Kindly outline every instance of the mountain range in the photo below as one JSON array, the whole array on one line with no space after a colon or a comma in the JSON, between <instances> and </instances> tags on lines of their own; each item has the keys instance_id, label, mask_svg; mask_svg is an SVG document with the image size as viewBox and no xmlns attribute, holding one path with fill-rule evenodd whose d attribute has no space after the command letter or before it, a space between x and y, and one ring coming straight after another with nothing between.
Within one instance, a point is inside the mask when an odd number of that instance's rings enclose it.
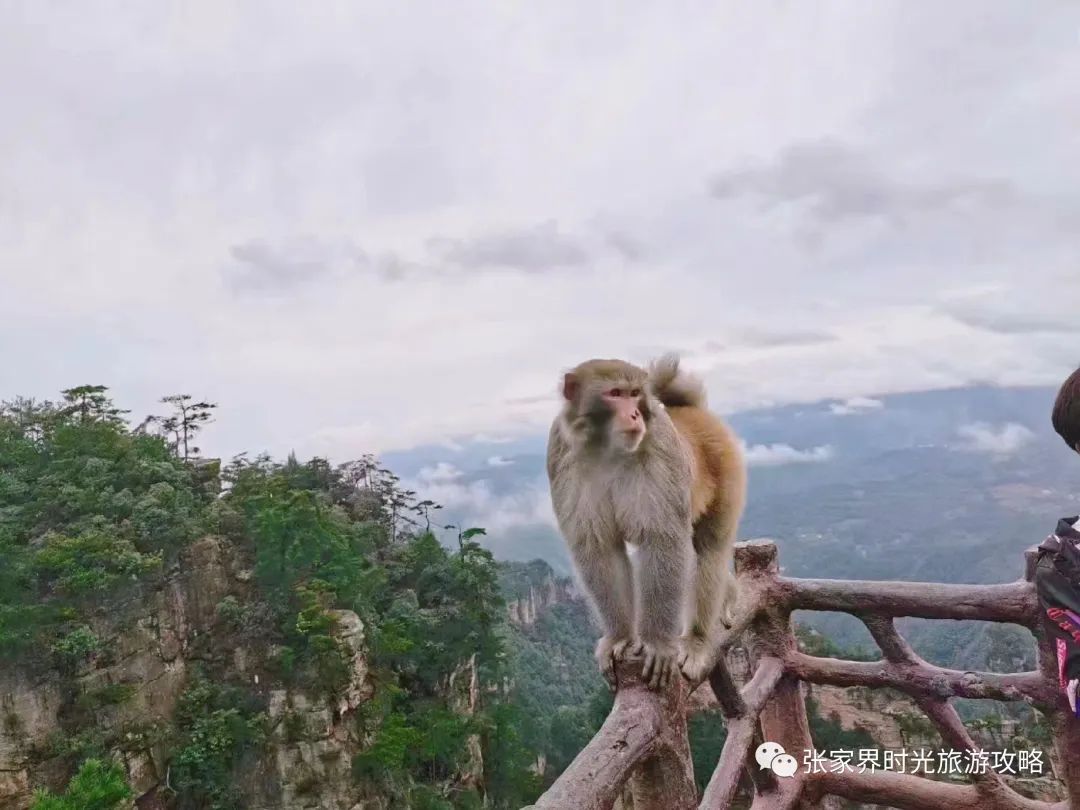
<instances>
[{"instance_id":1,"label":"mountain range","mask_svg":"<svg viewBox=\"0 0 1080 810\"><path fill-rule=\"evenodd\" d=\"M750 472L748 504L740 528L740 539L768 537L778 542L783 573L798 577L932 581L978 583L1016 580L1023 572L1023 550L1041 541L1061 516L1080 512L1080 461L1051 429L1049 415L1055 392L1053 388L978 386L764 408L725 416L744 442ZM388 454L382 461L424 496L444 504L443 517L456 525L485 525L495 556L511 560L545 559L559 573L570 573L568 558L551 516L543 464L545 434L507 441L486 437ZM981 636L951 622L932 624L912 619L902 624L923 654L955 667L986 656L978 647ZM849 617L819 614L801 617L844 645L872 644L859 623Z\"/></svg>"}]
</instances>

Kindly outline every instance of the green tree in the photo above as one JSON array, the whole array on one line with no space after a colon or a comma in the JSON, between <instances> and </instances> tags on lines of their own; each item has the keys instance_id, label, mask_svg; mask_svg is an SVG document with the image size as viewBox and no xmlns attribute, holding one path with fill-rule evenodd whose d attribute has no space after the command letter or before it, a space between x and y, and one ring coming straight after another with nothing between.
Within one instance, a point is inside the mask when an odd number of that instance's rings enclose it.
<instances>
[{"instance_id":1,"label":"green tree","mask_svg":"<svg viewBox=\"0 0 1080 810\"><path fill-rule=\"evenodd\" d=\"M217 404L206 401L193 401L193 396L186 394L176 394L161 398L161 402L173 406L173 413L164 417L154 416L150 417L150 421L157 422L165 434L172 437L171 445L175 453L186 462L193 454L197 455L201 450L193 444L196 435L213 419L213 410L217 408Z\"/></svg>"},{"instance_id":2,"label":"green tree","mask_svg":"<svg viewBox=\"0 0 1080 810\"><path fill-rule=\"evenodd\" d=\"M132 797L133 793L127 782L123 769L117 764L96 759L87 759L69 783L65 792L58 796L41 789L35 793L30 810L113 810Z\"/></svg>"},{"instance_id":3,"label":"green tree","mask_svg":"<svg viewBox=\"0 0 1080 810\"><path fill-rule=\"evenodd\" d=\"M172 555L199 533L209 496L194 485L190 471L173 457L161 438L131 433L120 415L126 412L112 405L105 386L82 386L65 391L61 404L22 399L0 405L0 649L49 649L56 634L63 632L67 621L77 621L86 594L99 596L156 570L165 555Z\"/></svg>"},{"instance_id":4,"label":"green tree","mask_svg":"<svg viewBox=\"0 0 1080 810\"><path fill-rule=\"evenodd\" d=\"M198 676L181 697L176 714L176 724L181 740L171 763L173 776L172 783L177 792L178 807L188 810L233 810L240 805L240 797L234 786L233 769L243 755L260 744L265 736L260 708L253 698L236 688L224 686Z\"/></svg>"},{"instance_id":5,"label":"green tree","mask_svg":"<svg viewBox=\"0 0 1080 810\"><path fill-rule=\"evenodd\" d=\"M102 385L84 385L62 391L65 404L61 412L64 417L76 417L81 425L93 421L103 421L118 425L124 422L123 415L131 412L115 407L107 393L109 387Z\"/></svg>"}]
</instances>

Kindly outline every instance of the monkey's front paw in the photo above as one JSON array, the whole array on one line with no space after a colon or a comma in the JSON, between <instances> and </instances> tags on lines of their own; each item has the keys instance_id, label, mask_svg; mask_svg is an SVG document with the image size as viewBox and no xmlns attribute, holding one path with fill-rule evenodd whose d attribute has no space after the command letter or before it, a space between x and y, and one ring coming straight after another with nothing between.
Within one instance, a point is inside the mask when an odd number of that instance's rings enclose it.
<instances>
[{"instance_id":1,"label":"monkey's front paw","mask_svg":"<svg viewBox=\"0 0 1080 810\"><path fill-rule=\"evenodd\" d=\"M639 648L644 658L642 672L643 677L651 689L665 688L672 682L674 674L678 668L679 650L677 644L672 641L658 641L642 640L639 644Z\"/></svg>"},{"instance_id":2,"label":"monkey's front paw","mask_svg":"<svg viewBox=\"0 0 1080 810\"><path fill-rule=\"evenodd\" d=\"M707 677L713 668L715 661L714 650L701 639L694 639L687 644L686 651L680 661L680 667L683 675L691 685L695 686Z\"/></svg>"},{"instance_id":3,"label":"monkey's front paw","mask_svg":"<svg viewBox=\"0 0 1080 810\"><path fill-rule=\"evenodd\" d=\"M615 676L614 671L614 665L616 661L621 659L632 642L632 638L609 636L605 635L598 640L594 654L603 676L608 683L614 685Z\"/></svg>"}]
</instances>

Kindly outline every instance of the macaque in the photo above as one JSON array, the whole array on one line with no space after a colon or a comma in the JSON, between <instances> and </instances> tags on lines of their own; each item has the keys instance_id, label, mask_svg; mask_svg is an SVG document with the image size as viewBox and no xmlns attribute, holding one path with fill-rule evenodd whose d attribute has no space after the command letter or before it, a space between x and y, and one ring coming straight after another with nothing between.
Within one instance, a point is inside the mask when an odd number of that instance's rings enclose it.
<instances>
[{"instance_id":1,"label":"macaque","mask_svg":"<svg viewBox=\"0 0 1080 810\"><path fill-rule=\"evenodd\" d=\"M730 566L736 532L745 501L746 471L739 444L729 427L707 410L703 382L679 369L679 357L669 354L653 362L648 371L621 360L592 359L565 373L562 384L563 407L550 429L546 463L554 511L577 571L605 630L594 651L602 673L612 681L615 660L627 655L642 655L644 678L653 689L669 685L678 669L695 686L713 669L718 622L730 625L736 584Z\"/></svg>"}]
</instances>

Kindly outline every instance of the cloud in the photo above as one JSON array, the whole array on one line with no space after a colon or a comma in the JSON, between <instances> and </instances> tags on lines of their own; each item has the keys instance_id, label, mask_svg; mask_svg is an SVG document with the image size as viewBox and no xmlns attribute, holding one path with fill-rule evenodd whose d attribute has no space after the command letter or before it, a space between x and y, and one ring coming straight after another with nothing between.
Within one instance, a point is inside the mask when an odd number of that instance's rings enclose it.
<instances>
[{"instance_id":1,"label":"cloud","mask_svg":"<svg viewBox=\"0 0 1080 810\"><path fill-rule=\"evenodd\" d=\"M649 359L639 346L698 349L689 364L705 376L711 404L724 412L765 403L828 401L984 381L1057 384L1077 363L1075 343L1038 325L1069 326L1080 240L1080 166L1075 155L1076 12L1062 3L1035 16L1019 3L789 5L711 4L692 19L636 3L616 19L594 3L462 4L385 15L362 3L268 12L263 2L236 0L227 10L194 7L179 27L158 11L116 6L89 16L71 4L31 3L31 12L1 10L0 96L15 127L0 128L0 396L48 396L85 379L110 384L122 406L151 413L160 395L181 389L222 403L203 445L226 457L243 449L341 458L476 435L542 436L556 409L558 372L589 355ZM944 296L952 288L998 290L978 301ZM744 70L765 53L771 71Z\"/></svg>"},{"instance_id":2,"label":"cloud","mask_svg":"<svg viewBox=\"0 0 1080 810\"><path fill-rule=\"evenodd\" d=\"M307 237L288 240L251 239L229 247L230 260L223 269L224 280L236 291L288 291L331 277L343 279L350 273L365 273L381 282L400 282L430 279L450 280L459 274L476 271L537 273L584 265L607 248L609 254L633 261L633 243L630 237L609 235L594 253L582 239L563 234L554 221L550 220L530 226L514 227L470 237L431 237L411 256L392 250L382 251L373 256L347 238L341 237L335 239Z\"/></svg>"},{"instance_id":3,"label":"cloud","mask_svg":"<svg viewBox=\"0 0 1080 810\"><path fill-rule=\"evenodd\" d=\"M607 235L606 239L607 245L611 247L614 251L627 261L638 261L644 258L646 254L646 250L639 240L632 235L617 231L613 231Z\"/></svg>"},{"instance_id":4,"label":"cloud","mask_svg":"<svg viewBox=\"0 0 1080 810\"><path fill-rule=\"evenodd\" d=\"M723 330L723 338L710 338L701 343L699 347L678 350L677 353L688 358L709 357L722 357L726 354L743 350L753 350L796 349L819 346L837 341L836 336L827 330L770 328L759 326L734 326ZM651 351L650 356L670 350L660 347Z\"/></svg>"},{"instance_id":5,"label":"cloud","mask_svg":"<svg viewBox=\"0 0 1080 810\"><path fill-rule=\"evenodd\" d=\"M402 484L417 492L420 497L433 500L443 507L442 519L458 526L482 526L494 535L513 529L541 526L553 528L557 526L552 507L546 478L540 477L509 493L496 494L487 480L461 481L461 472L448 465L441 463L434 468L426 468L413 479Z\"/></svg>"},{"instance_id":6,"label":"cloud","mask_svg":"<svg viewBox=\"0 0 1080 810\"><path fill-rule=\"evenodd\" d=\"M1017 312L992 312L954 309L949 313L958 321L974 328L1007 335L1019 335L1044 333L1057 334L1066 334L1080 332L1080 319L1074 318L1064 313L1053 313L1033 314Z\"/></svg>"},{"instance_id":7,"label":"cloud","mask_svg":"<svg viewBox=\"0 0 1080 810\"><path fill-rule=\"evenodd\" d=\"M837 338L825 330L786 330L782 329L770 330L759 327L749 327L736 330L732 335L732 339L736 344L751 348L784 348L813 346L832 342Z\"/></svg>"},{"instance_id":8,"label":"cloud","mask_svg":"<svg viewBox=\"0 0 1080 810\"><path fill-rule=\"evenodd\" d=\"M234 245L229 249L232 260L224 270L227 282L236 290L275 291L287 290L317 281L344 267L350 269L367 266L368 258L362 249L349 243L328 244L310 238L275 244L256 239Z\"/></svg>"},{"instance_id":9,"label":"cloud","mask_svg":"<svg viewBox=\"0 0 1080 810\"><path fill-rule=\"evenodd\" d=\"M973 329L1004 335L1065 335L1080 332L1080 319L1066 309L1053 304L1049 295L1037 286L1018 285L1014 286L992 285L987 287L953 292L943 295L938 307L942 313ZM1071 300L1080 295L1080 279L1071 274L1052 282L1055 296L1061 300Z\"/></svg>"},{"instance_id":10,"label":"cloud","mask_svg":"<svg viewBox=\"0 0 1080 810\"><path fill-rule=\"evenodd\" d=\"M444 260L466 269L484 270L495 269L511 269L532 273L561 268L583 265L589 260L589 254L578 241L561 232L553 219L531 227L503 230L468 239L439 237L429 241L428 246L432 253Z\"/></svg>"},{"instance_id":11,"label":"cloud","mask_svg":"<svg viewBox=\"0 0 1080 810\"><path fill-rule=\"evenodd\" d=\"M473 444L507 444L514 440L510 437L494 435L481 432L473 435L470 440Z\"/></svg>"},{"instance_id":12,"label":"cloud","mask_svg":"<svg viewBox=\"0 0 1080 810\"><path fill-rule=\"evenodd\" d=\"M488 457L487 464L492 467L504 467L514 464L514 460L499 456Z\"/></svg>"},{"instance_id":13,"label":"cloud","mask_svg":"<svg viewBox=\"0 0 1080 810\"><path fill-rule=\"evenodd\" d=\"M744 445L744 457L748 466L780 466L794 464L827 462L834 457L834 449L829 445L818 446L805 450L800 450L783 443Z\"/></svg>"},{"instance_id":14,"label":"cloud","mask_svg":"<svg viewBox=\"0 0 1080 810\"><path fill-rule=\"evenodd\" d=\"M442 485L450 483L462 477L463 472L448 462L439 462L433 467L425 467L420 470L417 475L417 481L422 485Z\"/></svg>"},{"instance_id":15,"label":"cloud","mask_svg":"<svg viewBox=\"0 0 1080 810\"><path fill-rule=\"evenodd\" d=\"M830 412L835 415L851 415L873 410L881 410L884 406L884 402L878 399L863 397L851 397L839 403L830 403L829 408Z\"/></svg>"},{"instance_id":16,"label":"cloud","mask_svg":"<svg viewBox=\"0 0 1080 810\"><path fill-rule=\"evenodd\" d=\"M996 426L981 421L960 426L956 432L967 441L966 449L998 455L1010 455L1035 440L1035 433L1023 425L1011 422Z\"/></svg>"},{"instance_id":17,"label":"cloud","mask_svg":"<svg viewBox=\"0 0 1080 810\"><path fill-rule=\"evenodd\" d=\"M711 196L721 200L750 196L759 200L767 209L786 204L803 204L813 218L822 223L833 223L853 218L881 217L898 221L912 215L923 216L961 204L1007 206L1016 195L1007 181L964 178L913 181L892 175L871 155L851 145L829 140L796 143L782 151L773 164L735 168L715 174L709 185Z\"/></svg>"}]
</instances>

